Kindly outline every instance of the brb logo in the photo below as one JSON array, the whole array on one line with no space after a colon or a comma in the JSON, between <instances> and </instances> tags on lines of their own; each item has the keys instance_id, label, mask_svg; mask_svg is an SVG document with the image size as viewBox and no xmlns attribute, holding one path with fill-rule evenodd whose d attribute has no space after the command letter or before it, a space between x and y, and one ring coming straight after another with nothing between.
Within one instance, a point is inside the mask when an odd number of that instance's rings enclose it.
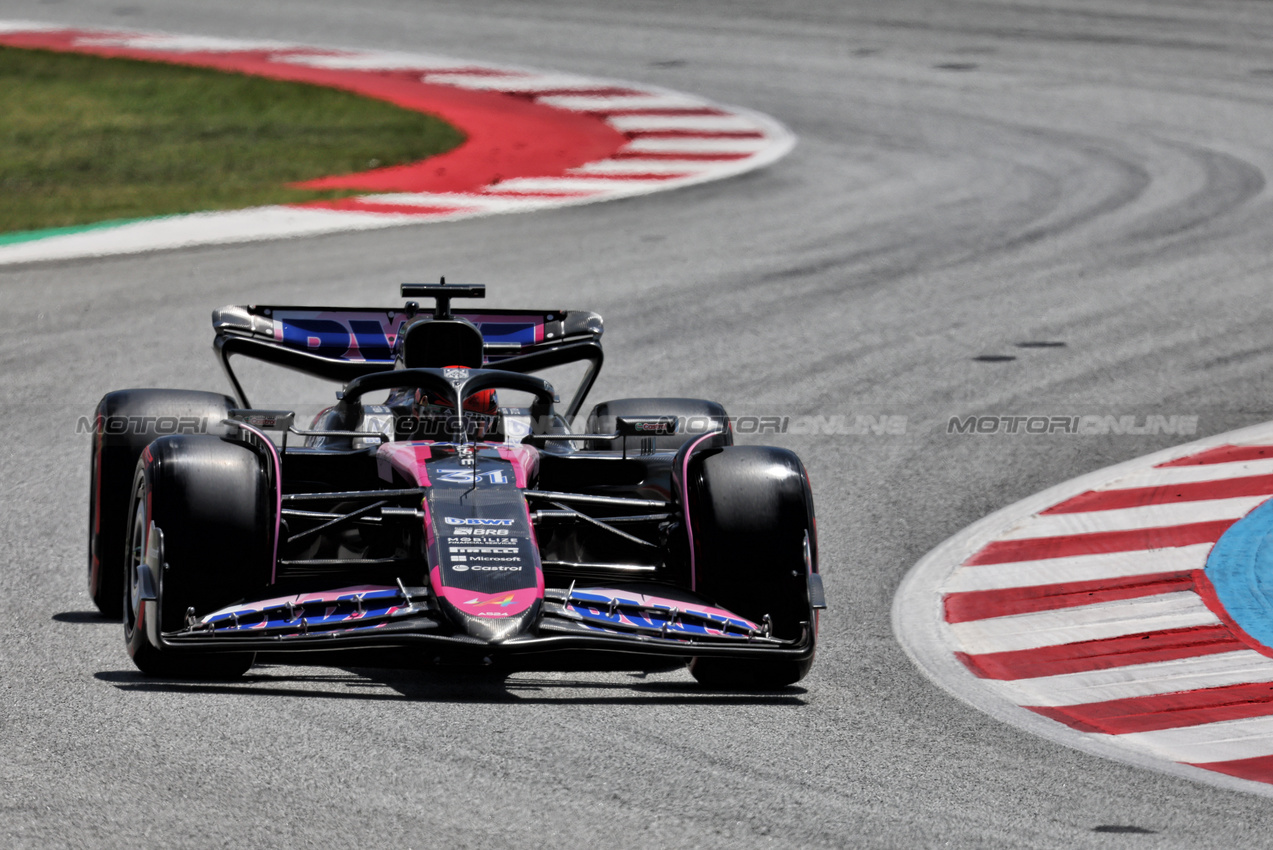
<instances>
[{"instance_id":1,"label":"brb logo","mask_svg":"<svg viewBox=\"0 0 1273 850\"><path fill-rule=\"evenodd\" d=\"M447 525L456 526L475 526L496 527L511 526L516 522L512 519L463 518L456 518L448 516L443 519Z\"/></svg>"}]
</instances>

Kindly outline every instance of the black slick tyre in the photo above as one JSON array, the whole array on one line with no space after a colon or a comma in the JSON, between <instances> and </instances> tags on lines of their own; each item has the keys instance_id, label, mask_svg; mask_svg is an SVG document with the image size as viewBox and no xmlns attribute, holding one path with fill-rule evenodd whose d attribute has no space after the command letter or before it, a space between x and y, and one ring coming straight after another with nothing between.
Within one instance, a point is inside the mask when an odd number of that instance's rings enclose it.
<instances>
[{"instance_id":1,"label":"black slick tyre","mask_svg":"<svg viewBox=\"0 0 1273 850\"><path fill-rule=\"evenodd\" d=\"M768 615L773 635L786 641L809 635L808 653L802 657L741 660L702 656L691 661L690 671L697 680L712 687L747 689L778 689L802 680L811 667L817 620L810 596L809 574L817 571L816 535L812 497L804 468L795 454L785 449L755 446L737 446L694 454L689 465L688 488L695 558L695 593L758 624Z\"/></svg>"},{"instance_id":2,"label":"black slick tyre","mask_svg":"<svg viewBox=\"0 0 1273 850\"><path fill-rule=\"evenodd\" d=\"M158 631L176 631L184 626L189 608L199 616L233 603L267 584L271 556L267 523L272 521L268 482L258 453L242 444L211 436L163 437L146 447L136 467L126 529L127 553L122 601L126 646L137 668L149 676L224 680L242 675L253 663L252 653L215 653L162 650L148 639L142 576L151 530L156 529L162 542L161 564L152 572L152 586L157 596Z\"/></svg>"},{"instance_id":3,"label":"black slick tyre","mask_svg":"<svg viewBox=\"0 0 1273 850\"><path fill-rule=\"evenodd\" d=\"M88 589L94 604L103 615L115 619L121 618L130 501L136 465L143 449L152 441L165 434L222 434L225 428L220 424L235 403L223 394L192 391L152 389L132 389L108 393L98 404L94 417L90 464L91 471L87 571Z\"/></svg>"}]
</instances>

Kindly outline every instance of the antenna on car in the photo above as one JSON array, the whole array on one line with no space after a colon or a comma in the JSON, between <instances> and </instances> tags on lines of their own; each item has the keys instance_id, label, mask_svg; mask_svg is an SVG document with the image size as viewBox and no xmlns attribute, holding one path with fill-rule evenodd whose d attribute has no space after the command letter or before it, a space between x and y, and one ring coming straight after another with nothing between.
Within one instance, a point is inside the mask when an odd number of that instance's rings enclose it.
<instances>
[{"instance_id":1,"label":"antenna on car","mask_svg":"<svg viewBox=\"0 0 1273 850\"><path fill-rule=\"evenodd\" d=\"M422 297L435 299L434 319L452 319L451 304L452 298L485 298L485 286L480 284L447 284L444 275L437 284L409 283L401 283L401 296L405 298Z\"/></svg>"}]
</instances>

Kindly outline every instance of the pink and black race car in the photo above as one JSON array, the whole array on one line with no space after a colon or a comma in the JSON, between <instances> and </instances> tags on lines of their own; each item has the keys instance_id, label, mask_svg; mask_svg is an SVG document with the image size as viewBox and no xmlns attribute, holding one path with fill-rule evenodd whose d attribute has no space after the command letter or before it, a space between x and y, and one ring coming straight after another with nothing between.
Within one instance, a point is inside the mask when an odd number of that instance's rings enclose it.
<instances>
[{"instance_id":1,"label":"pink and black race car","mask_svg":"<svg viewBox=\"0 0 1273 850\"><path fill-rule=\"evenodd\" d=\"M403 284L402 297L434 299L432 310L410 301L400 308L227 307L214 311L215 346L236 395L151 388L111 392L98 405L92 456L88 580L93 601L107 616L123 616L127 649L139 669L152 676L222 678L242 675L258 653L324 653L310 659L331 664L331 650L348 650L359 664L502 663L562 667L656 668L683 661L703 684L742 688L780 688L802 679L814 658L818 611L825 606L818 566L813 502L806 472L794 453L777 447L734 446L726 410L714 401L673 398L620 399L595 405L579 433L570 429L602 365L602 317L583 311L451 310L451 299L484 297L483 286ZM236 355L272 363L343 385L334 403L301 430L292 411L253 409L230 362ZM534 372L573 365L583 372L564 408L553 386Z\"/></svg>"}]
</instances>

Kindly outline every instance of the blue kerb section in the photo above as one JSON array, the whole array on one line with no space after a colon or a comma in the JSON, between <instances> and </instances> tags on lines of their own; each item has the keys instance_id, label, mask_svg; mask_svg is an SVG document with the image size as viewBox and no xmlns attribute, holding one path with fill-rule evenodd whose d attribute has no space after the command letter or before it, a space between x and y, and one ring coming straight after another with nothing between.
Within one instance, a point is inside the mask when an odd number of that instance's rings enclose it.
<instances>
[{"instance_id":1,"label":"blue kerb section","mask_svg":"<svg viewBox=\"0 0 1273 850\"><path fill-rule=\"evenodd\" d=\"M1208 558L1205 570L1224 609L1247 634L1265 646L1273 647L1273 499L1266 501L1229 528L1214 546Z\"/></svg>"}]
</instances>

